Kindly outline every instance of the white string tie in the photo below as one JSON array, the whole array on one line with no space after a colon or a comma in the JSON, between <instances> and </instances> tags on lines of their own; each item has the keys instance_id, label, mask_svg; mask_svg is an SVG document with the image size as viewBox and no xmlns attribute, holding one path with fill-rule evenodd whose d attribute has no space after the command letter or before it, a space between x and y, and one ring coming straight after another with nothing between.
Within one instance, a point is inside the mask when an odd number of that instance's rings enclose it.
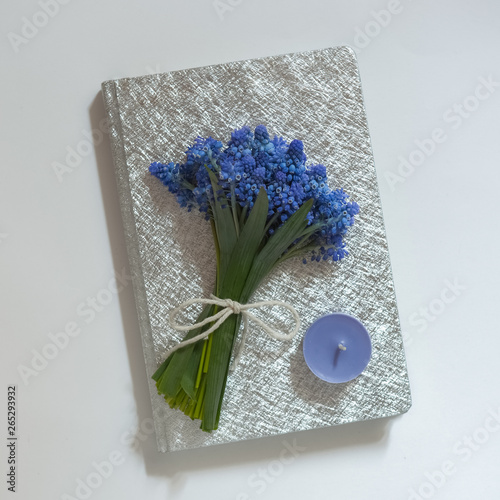
<instances>
[{"instance_id":1,"label":"white string tie","mask_svg":"<svg viewBox=\"0 0 500 500\"><path fill-rule=\"evenodd\" d=\"M295 308L286 302L278 301L264 301L248 304L241 304L230 299L221 299L211 294L209 299L199 298L191 299L181 304L169 312L169 323L172 328L178 331L188 331L200 328L209 323L215 322L210 328L195 336L179 343L167 352L166 358L179 349L203 339L218 329L221 324L225 321L233 314L242 314L244 325L241 341L230 370L233 371L239 363L246 340L249 320L257 324L272 338L283 341L290 340L295 337L300 328L300 318ZM295 326L289 334L276 331L249 311L255 309L277 306L283 307L289 310L295 322ZM181 325L175 322L175 318L183 310L194 304L207 304L219 306L222 309L215 314L199 322L192 325Z\"/></svg>"}]
</instances>

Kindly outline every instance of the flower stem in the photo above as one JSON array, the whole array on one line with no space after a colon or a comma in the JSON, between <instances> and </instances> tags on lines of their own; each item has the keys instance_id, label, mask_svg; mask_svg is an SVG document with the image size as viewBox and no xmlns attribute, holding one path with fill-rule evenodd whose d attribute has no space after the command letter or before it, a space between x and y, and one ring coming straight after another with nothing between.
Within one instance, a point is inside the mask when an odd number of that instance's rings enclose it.
<instances>
[{"instance_id":1,"label":"flower stem","mask_svg":"<svg viewBox=\"0 0 500 500\"><path fill-rule=\"evenodd\" d=\"M237 206L236 201L234 184L231 184L231 208L237 237L239 236L239 224L237 212Z\"/></svg>"},{"instance_id":2,"label":"flower stem","mask_svg":"<svg viewBox=\"0 0 500 500\"><path fill-rule=\"evenodd\" d=\"M267 234L267 233L270 228L278 218L279 214L278 212L271 217L264 230L264 233Z\"/></svg>"},{"instance_id":3,"label":"flower stem","mask_svg":"<svg viewBox=\"0 0 500 500\"><path fill-rule=\"evenodd\" d=\"M201 378L203 372L202 368L204 364L205 354L206 356L208 340L205 340L203 345L203 349L197 374L197 376L195 384L195 388L198 388L200 384Z\"/></svg>"},{"instance_id":4,"label":"flower stem","mask_svg":"<svg viewBox=\"0 0 500 500\"><path fill-rule=\"evenodd\" d=\"M204 361L203 366L203 373L207 373L209 364L210 357L212 346L213 339L213 335L211 334L208 339L208 343L207 354Z\"/></svg>"},{"instance_id":5,"label":"flower stem","mask_svg":"<svg viewBox=\"0 0 500 500\"><path fill-rule=\"evenodd\" d=\"M204 402L204 398L206 386L207 377L205 376L203 379L203 381L200 389L198 398L193 415L194 419L199 419L201 415L201 412L202 406Z\"/></svg>"}]
</instances>

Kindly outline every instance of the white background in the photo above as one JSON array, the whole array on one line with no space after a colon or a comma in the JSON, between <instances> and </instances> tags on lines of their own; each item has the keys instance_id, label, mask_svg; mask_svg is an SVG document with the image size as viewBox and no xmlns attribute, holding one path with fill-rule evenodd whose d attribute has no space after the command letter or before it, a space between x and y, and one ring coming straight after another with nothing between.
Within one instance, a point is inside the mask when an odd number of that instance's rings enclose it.
<instances>
[{"instance_id":1,"label":"white background","mask_svg":"<svg viewBox=\"0 0 500 500\"><path fill-rule=\"evenodd\" d=\"M500 498L500 396L499 273L500 103L500 4L495 0L391 0L298 1L230 0L175 0L122 1L72 0L51 9L52 17L44 16L37 1L5 2L0 7L1 98L1 181L0 185L1 333L1 497L28 499L179 499L212 498L217 500L330 498L355 500L428 498L462 500ZM150 429L151 410L131 283L92 318L77 313L89 298L110 296L102 290L114 287L113 271L127 273L128 265L108 138L95 133L96 147L86 151L85 138L104 116L99 87L103 80L342 45L360 48L358 56L391 253L413 397L413 409L401 417L166 455L157 453ZM18 385L18 496L6 490L6 385ZM61 350L45 363L33 359L68 322L76 322L81 331ZM59 173L70 148L83 152L72 170ZM110 453L117 464L104 480L92 464L109 460ZM425 143L429 154L422 157L415 142L431 138L436 128L441 144ZM303 449L294 459L284 453L284 440ZM419 166L397 173L401 158L412 159ZM480 86L481 78L492 81L489 92ZM92 489L87 491L78 481L90 481ZM22 366L34 370L21 377Z\"/></svg>"}]
</instances>

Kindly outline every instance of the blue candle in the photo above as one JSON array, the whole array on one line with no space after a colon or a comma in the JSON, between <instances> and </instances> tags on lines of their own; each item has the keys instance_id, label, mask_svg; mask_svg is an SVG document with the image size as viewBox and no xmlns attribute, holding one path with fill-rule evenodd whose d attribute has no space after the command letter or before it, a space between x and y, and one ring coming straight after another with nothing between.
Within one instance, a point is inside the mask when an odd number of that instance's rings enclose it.
<instances>
[{"instance_id":1,"label":"blue candle","mask_svg":"<svg viewBox=\"0 0 500 500\"><path fill-rule=\"evenodd\" d=\"M303 346L303 351L306 363L314 374L323 380L333 383L344 383L356 378L366 368L371 356L371 340L366 328L355 318L343 313L333 313L320 318L311 325L305 335Z\"/></svg>"}]
</instances>

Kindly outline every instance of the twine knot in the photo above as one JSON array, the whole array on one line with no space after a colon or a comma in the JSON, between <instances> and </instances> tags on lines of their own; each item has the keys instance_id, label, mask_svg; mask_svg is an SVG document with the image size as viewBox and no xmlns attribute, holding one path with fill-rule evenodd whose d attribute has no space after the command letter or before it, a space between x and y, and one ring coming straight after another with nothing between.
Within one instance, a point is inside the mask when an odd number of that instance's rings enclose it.
<instances>
[{"instance_id":1,"label":"twine knot","mask_svg":"<svg viewBox=\"0 0 500 500\"><path fill-rule=\"evenodd\" d=\"M231 309L233 312L233 313L237 315L241 313L241 304L236 301L234 301L230 299L224 299L225 303L227 308Z\"/></svg>"}]
</instances>

